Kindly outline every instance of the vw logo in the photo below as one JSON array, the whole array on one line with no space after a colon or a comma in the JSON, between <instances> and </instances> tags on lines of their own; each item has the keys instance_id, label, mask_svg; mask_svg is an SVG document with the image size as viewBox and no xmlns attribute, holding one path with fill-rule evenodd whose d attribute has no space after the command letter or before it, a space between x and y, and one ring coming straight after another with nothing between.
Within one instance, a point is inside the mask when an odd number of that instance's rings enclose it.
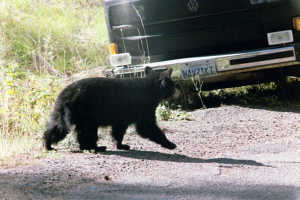
<instances>
[{"instance_id":1,"label":"vw logo","mask_svg":"<svg viewBox=\"0 0 300 200\"><path fill-rule=\"evenodd\" d=\"M197 12L199 9L199 4L197 0L189 0L187 4L187 7L189 11L193 12Z\"/></svg>"}]
</instances>

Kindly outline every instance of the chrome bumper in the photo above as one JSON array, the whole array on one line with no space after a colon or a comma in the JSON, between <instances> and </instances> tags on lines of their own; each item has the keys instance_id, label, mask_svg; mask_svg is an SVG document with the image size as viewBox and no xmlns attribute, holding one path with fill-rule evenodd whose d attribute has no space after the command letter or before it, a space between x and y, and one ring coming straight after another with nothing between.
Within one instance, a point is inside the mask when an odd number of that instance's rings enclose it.
<instances>
[{"instance_id":1,"label":"chrome bumper","mask_svg":"<svg viewBox=\"0 0 300 200\"><path fill-rule=\"evenodd\" d=\"M300 64L296 59L295 47L291 44L290 46L278 48L271 48L237 53L220 55L201 57L188 58L164 61L161 62L149 63L127 67L118 67L114 68L111 72L114 76L119 77L126 77L134 75L139 76L143 76L145 67L150 67L156 70L164 69L169 68L175 69L171 77L183 79L189 78L195 76L206 78L225 75L223 74L228 74L267 69L275 68L293 65ZM210 70L203 68L202 70L201 65L209 66ZM191 73L187 73L182 69L191 69Z\"/></svg>"}]
</instances>

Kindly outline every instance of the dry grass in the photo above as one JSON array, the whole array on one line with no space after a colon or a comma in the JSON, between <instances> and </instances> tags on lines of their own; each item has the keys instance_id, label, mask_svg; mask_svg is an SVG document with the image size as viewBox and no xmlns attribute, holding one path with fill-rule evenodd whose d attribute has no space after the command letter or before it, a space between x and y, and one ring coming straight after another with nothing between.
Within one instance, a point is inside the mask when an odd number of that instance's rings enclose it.
<instances>
[{"instance_id":1,"label":"dry grass","mask_svg":"<svg viewBox=\"0 0 300 200\"><path fill-rule=\"evenodd\" d=\"M76 72L96 66L103 66L107 64L107 35L104 14L104 10L101 3L96 4L88 0L53 0L49 1L39 0L2 0L0 3L0 33L3 47L6 59L17 63L24 68L35 70L42 71L41 65L45 62L59 70L65 72L69 71Z\"/></svg>"}]
</instances>

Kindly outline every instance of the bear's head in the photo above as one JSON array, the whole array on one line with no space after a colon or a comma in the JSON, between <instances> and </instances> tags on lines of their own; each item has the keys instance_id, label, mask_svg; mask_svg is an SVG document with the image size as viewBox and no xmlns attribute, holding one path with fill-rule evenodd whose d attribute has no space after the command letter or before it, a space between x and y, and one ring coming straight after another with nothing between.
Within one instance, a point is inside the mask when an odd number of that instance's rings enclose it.
<instances>
[{"instance_id":1,"label":"bear's head","mask_svg":"<svg viewBox=\"0 0 300 200\"><path fill-rule=\"evenodd\" d=\"M145 73L147 78L151 79L153 86L154 87L155 87L157 91L155 92L158 92L161 99L178 98L180 94L180 91L174 82L171 78L171 75L173 70L170 68L166 70L161 72L157 72L153 71L150 67L146 67L145 69Z\"/></svg>"}]
</instances>

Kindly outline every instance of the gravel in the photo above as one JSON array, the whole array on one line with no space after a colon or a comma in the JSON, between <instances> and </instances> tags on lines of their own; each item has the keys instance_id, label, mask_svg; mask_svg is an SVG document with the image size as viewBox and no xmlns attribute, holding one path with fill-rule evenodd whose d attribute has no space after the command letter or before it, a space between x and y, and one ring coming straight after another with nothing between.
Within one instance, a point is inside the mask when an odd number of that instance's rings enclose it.
<instances>
[{"instance_id":1,"label":"gravel","mask_svg":"<svg viewBox=\"0 0 300 200\"><path fill-rule=\"evenodd\" d=\"M0 199L10 200L23 199L77 199L106 200L126 199L131 200L140 199L265 199L300 199L300 116L298 106L278 109L233 106L226 106L192 111L190 121L174 121L160 122L160 126L165 132L168 138L179 146L173 151L162 148L158 145L137 136L133 129L125 136L124 143L131 145L132 151L119 151L114 148L109 137L103 135L103 141L99 140L99 145L104 144L108 146L108 152L96 154L90 153L78 153L67 151L59 153L61 156L55 159L42 159L30 165L7 168L0 168Z\"/></svg>"}]
</instances>

